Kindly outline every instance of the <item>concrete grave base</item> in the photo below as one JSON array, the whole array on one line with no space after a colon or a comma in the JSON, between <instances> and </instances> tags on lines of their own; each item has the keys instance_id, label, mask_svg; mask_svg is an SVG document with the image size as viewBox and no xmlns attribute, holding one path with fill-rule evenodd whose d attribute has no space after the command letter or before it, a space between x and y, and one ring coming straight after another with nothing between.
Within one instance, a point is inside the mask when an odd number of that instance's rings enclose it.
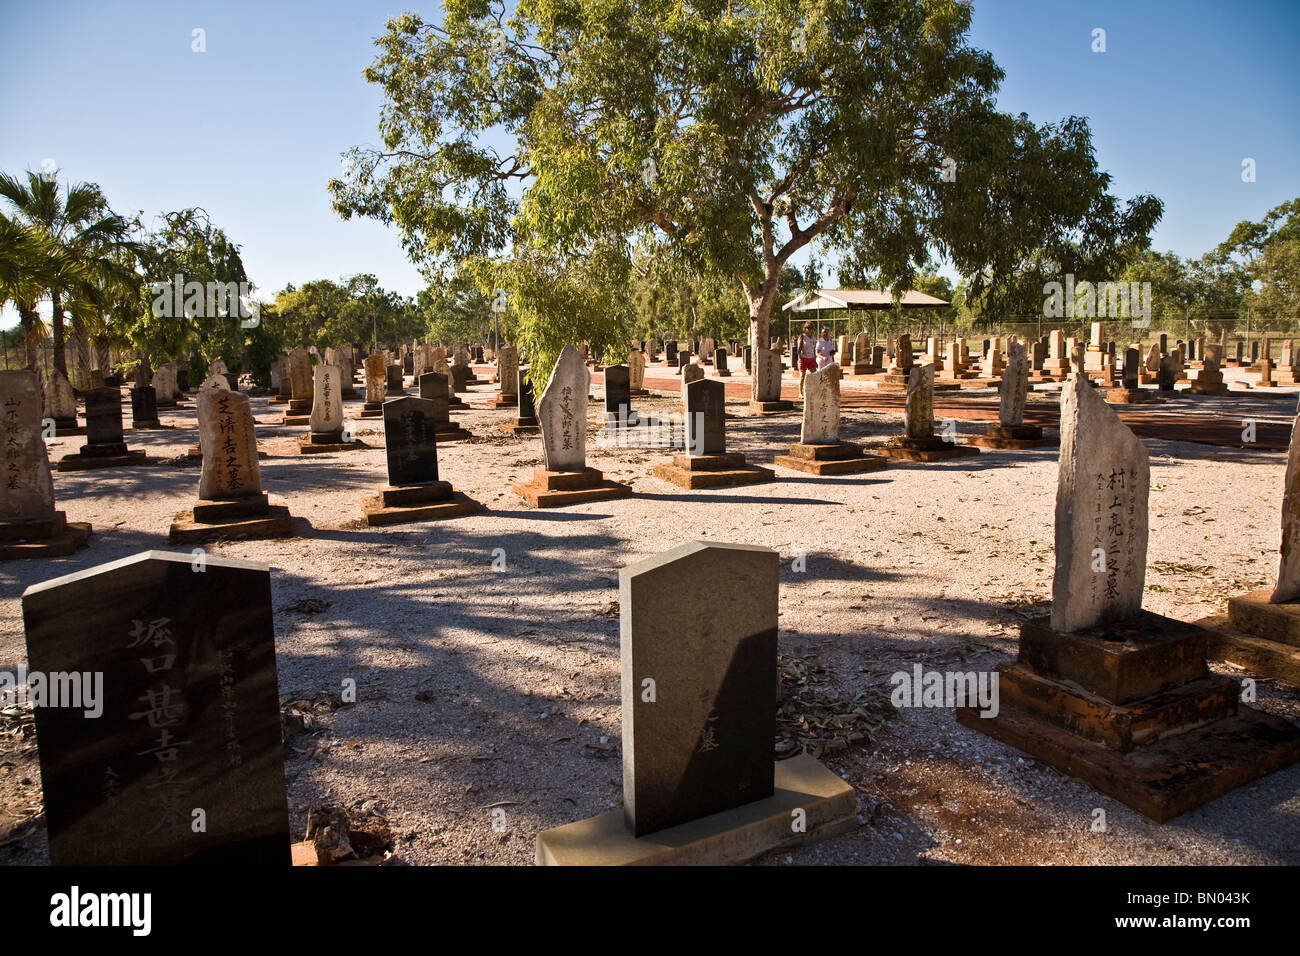
<instances>
[{"instance_id":1,"label":"concrete grave base","mask_svg":"<svg viewBox=\"0 0 1300 956\"><path fill-rule=\"evenodd\" d=\"M1057 446L1060 441L1053 439L1044 439L1041 426L1023 425L1005 426L995 423L987 426L984 435L972 437L968 444L997 449L1018 450Z\"/></svg>"},{"instance_id":2,"label":"concrete grave base","mask_svg":"<svg viewBox=\"0 0 1300 956\"><path fill-rule=\"evenodd\" d=\"M1116 388L1106 388L1104 392L1104 400L1111 404L1136 404L1155 403L1160 401L1153 391L1136 388L1130 388L1118 387Z\"/></svg>"},{"instance_id":3,"label":"concrete grave base","mask_svg":"<svg viewBox=\"0 0 1300 956\"><path fill-rule=\"evenodd\" d=\"M817 445L797 443L789 446L789 454L776 456L774 462L777 466L820 476L861 473L879 469L888 465L888 459L878 455L864 455L860 446L840 442L835 444Z\"/></svg>"},{"instance_id":4,"label":"concrete grave base","mask_svg":"<svg viewBox=\"0 0 1300 956\"><path fill-rule=\"evenodd\" d=\"M80 522L67 522L65 512L57 511L51 519L11 521L0 521L0 561L36 558L49 558L66 556L87 545L87 540L92 531L91 524Z\"/></svg>"},{"instance_id":5,"label":"concrete grave base","mask_svg":"<svg viewBox=\"0 0 1300 956\"><path fill-rule=\"evenodd\" d=\"M511 489L534 508L558 507L589 501L630 497L633 493L629 486L605 479L600 471L592 468L577 472L559 472L542 469L534 469L532 480L514 484Z\"/></svg>"},{"instance_id":6,"label":"concrete grave base","mask_svg":"<svg viewBox=\"0 0 1300 956\"><path fill-rule=\"evenodd\" d=\"M502 432L518 436L536 435L540 434L540 426L537 424L526 424L508 423L499 427Z\"/></svg>"},{"instance_id":7,"label":"concrete grave base","mask_svg":"<svg viewBox=\"0 0 1300 956\"><path fill-rule=\"evenodd\" d=\"M510 408L517 407L518 403L518 399L517 395L510 395L500 394L489 399L486 406L494 409L503 408Z\"/></svg>"},{"instance_id":8,"label":"concrete grave base","mask_svg":"<svg viewBox=\"0 0 1300 956\"><path fill-rule=\"evenodd\" d=\"M922 462L934 462L954 458L978 455L980 451L978 447L949 442L937 437L918 439L902 437L879 449L882 454L889 458Z\"/></svg>"},{"instance_id":9,"label":"concrete grave base","mask_svg":"<svg viewBox=\"0 0 1300 956\"><path fill-rule=\"evenodd\" d=\"M292 519L287 505L271 504L267 495L263 493L242 499L199 500L191 511L178 513L169 529L168 543L173 545L200 543L209 541L238 538L268 539L292 536Z\"/></svg>"},{"instance_id":10,"label":"concrete grave base","mask_svg":"<svg viewBox=\"0 0 1300 956\"><path fill-rule=\"evenodd\" d=\"M856 796L852 787L806 753L775 764L775 787L773 796L637 838L627 829L621 807L582 821L544 831L537 836L535 859L538 865L722 865L743 863L769 852L847 833L856 829ZM804 810L806 832L792 832L795 810Z\"/></svg>"},{"instance_id":11,"label":"concrete grave base","mask_svg":"<svg viewBox=\"0 0 1300 956\"><path fill-rule=\"evenodd\" d=\"M1269 603L1272 588L1266 588L1228 599L1228 614L1208 617L1197 621L1196 625L1204 628L1208 635L1208 654L1211 659L1225 661L1245 668L1251 676L1276 680L1300 688L1300 602Z\"/></svg>"},{"instance_id":12,"label":"concrete grave base","mask_svg":"<svg viewBox=\"0 0 1300 956\"><path fill-rule=\"evenodd\" d=\"M471 438L472 434L455 422L437 422L435 428L436 441L440 442Z\"/></svg>"},{"instance_id":13,"label":"concrete grave base","mask_svg":"<svg viewBox=\"0 0 1300 956\"><path fill-rule=\"evenodd\" d=\"M86 427L78 425L75 419L54 419L54 428L52 433L52 437L84 436L86 433Z\"/></svg>"},{"instance_id":14,"label":"concrete grave base","mask_svg":"<svg viewBox=\"0 0 1300 956\"><path fill-rule=\"evenodd\" d=\"M794 402L784 400L774 401L755 401L751 400L748 404L748 410L751 415L761 415L774 414L791 411L794 407Z\"/></svg>"},{"instance_id":15,"label":"concrete grave base","mask_svg":"<svg viewBox=\"0 0 1300 956\"><path fill-rule=\"evenodd\" d=\"M303 455L331 453L359 450L370 447L364 442L359 440L349 442L341 441L342 432L318 433L313 432L299 440L298 447L298 454Z\"/></svg>"},{"instance_id":16,"label":"concrete grave base","mask_svg":"<svg viewBox=\"0 0 1300 956\"><path fill-rule=\"evenodd\" d=\"M425 484L381 487L379 495L362 499L362 511L369 525L376 526L418 521L436 520L480 513L483 507L462 493L456 492L450 483L439 481Z\"/></svg>"},{"instance_id":17,"label":"concrete grave base","mask_svg":"<svg viewBox=\"0 0 1300 956\"><path fill-rule=\"evenodd\" d=\"M975 707L957 708L958 723L996 738L1083 781L1159 823L1207 803L1244 784L1300 760L1300 730L1284 720L1238 704L1239 682L1209 673L1204 664L1209 635L1200 627L1144 611L1131 620L1068 634L1053 632L1044 617L1022 624L1020 656L1015 663L999 665L999 709L996 716L983 718Z\"/></svg>"},{"instance_id":18,"label":"concrete grave base","mask_svg":"<svg viewBox=\"0 0 1300 956\"><path fill-rule=\"evenodd\" d=\"M88 470L101 468L143 465L147 463L147 456L145 451L128 451L123 444L121 451L103 454L86 454L86 446L79 452L64 456L58 463L57 468L58 472Z\"/></svg>"},{"instance_id":19,"label":"concrete grave base","mask_svg":"<svg viewBox=\"0 0 1300 956\"><path fill-rule=\"evenodd\" d=\"M748 464L742 452L699 456L675 455L671 463L664 463L654 466L653 475L688 490L746 485L775 481L775 473L769 468Z\"/></svg>"},{"instance_id":20,"label":"concrete grave base","mask_svg":"<svg viewBox=\"0 0 1300 956\"><path fill-rule=\"evenodd\" d=\"M309 425L310 419L310 415L292 415L286 414L278 424L282 426L294 426Z\"/></svg>"}]
</instances>

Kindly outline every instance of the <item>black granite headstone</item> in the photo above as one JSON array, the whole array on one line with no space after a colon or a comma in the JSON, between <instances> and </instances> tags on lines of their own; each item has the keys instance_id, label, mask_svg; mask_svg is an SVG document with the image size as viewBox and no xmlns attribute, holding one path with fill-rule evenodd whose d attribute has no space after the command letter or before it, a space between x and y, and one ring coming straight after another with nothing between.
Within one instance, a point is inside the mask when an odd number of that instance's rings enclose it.
<instances>
[{"instance_id":1,"label":"black granite headstone","mask_svg":"<svg viewBox=\"0 0 1300 956\"><path fill-rule=\"evenodd\" d=\"M469 366L465 365L452 365L451 370L453 391L458 393L467 391L471 372Z\"/></svg>"},{"instance_id":2,"label":"black granite headstone","mask_svg":"<svg viewBox=\"0 0 1300 956\"><path fill-rule=\"evenodd\" d=\"M170 865L182 863L290 865L290 850L269 574L267 565L207 555L199 569L190 554L150 551L30 587L22 597L28 659L32 673L93 675L100 688L98 716L87 716L85 706L34 708L51 860L54 865Z\"/></svg>"},{"instance_id":3,"label":"black granite headstone","mask_svg":"<svg viewBox=\"0 0 1300 956\"><path fill-rule=\"evenodd\" d=\"M666 360L670 366L677 366L677 355L678 349L676 340L666 340L665 347Z\"/></svg>"},{"instance_id":4,"label":"black granite headstone","mask_svg":"<svg viewBox=\"0 0 1300 956\"><path fill-rule=\"evenodd\" d=\"M722 382L709 379L702 379L686 384L686 444L687 454L694 457L725 453L725 388Z\"/></svg>"},{"instance_id":5,"label":"black granite headstone","mask_svg":"<svg viewBox=\"0 0 1300 956\"><path fill-rule=\"evenodd\" d=\"M435 402L429 399L404 397L385 402L383 409L388 478L391 486L404 486L438 481Z\"/></svg>"},{"instance_id":6,"label":"black granite headstone","mask_svg":"<svg viewBox=\"0 0 1300 956\"><path fill-rule=\"evenodd\" d=\"M419 398L433 402L433 415L435 423L450 423L449 410L449 385L447 376L437 372L429 372L421 375L418 380L419 388Z\"/></svg>"},{"instance_id":7,"label":"black granite headstone","mask_svg":"<svg viewBox=\"0 0 1300 956\"><path fill-rule=\"evenodd\" d=\"M160 423L157 414L155 389L150 385L134 386L130 391L132 418L133 426L155 426Z\"/></svg>"},{"instance_id":8,"label":"black granite headstone","mask_svg":"<svg viewBox=\"0 0 1300 956\"><path fill-rule=\"evenodd\" d=\"M722 372L728 370L727 361L727 351L723 348L717 348L714 354L714 363L715 371Z\"/></svg>"},{"instance_id":9,"label":"black granite headstone","mask_svg":"<svg viewBox=\"0 0 1300 956\"><path fill-rule=\"evenodd\" d=\"M85 392L87 445L81 449L83 455L125 454L126 450L122 420L121 394L119 389L106 387L98 389L92 389Z\"/></svg>"},{"instance_id":10,"label":"black granite headstone","mask_svg":"<svg viewBox=\"0 0 1300 956\"><path fill-rule=\"evenodd\" d=\"M178 368L176 377L177 385L177 389L183 393L190 391L189 374L189 368ZM232 383L233 389L233 383L238 377L232 374L227 376Z\"/></svg>"},{"instance_id":11,"label":"black granite headstone","mask_svg":"<svg viewBox=\"0 0 1300 956\"><path fill-rule=\"evenodd\" d=\"M689 364L692 352L682 350L677 353L677 366L679 370Z\"/></svg>"},{"instance_id":12,"label":"black granite headstone","mask_svg":"<svg viewBox=\"0 0 1300 956\"><path fill-rule=\"evenodd\" d=\"M387 365L386 395L400 395L404 394L404 388L402 366L396 363Z\"/></svg>"},{"instance_id":13,"label":"black granite headstone","mask_svg":"<svg viewBox=\"0 0 1300 956\"><path fill-rule=\"evenodd\" d=\"M519 374L518 414L515 425L522 426L533 426L538 425L534 401L533 387L530 378L525 373L525 369L521 368Z\"/></svg>"},{"instance_id":14,"label":"black granite headstone","mask_svg":"<svg viewBox=\"0 0 1300 956\"><path fill-rule=\"evenodd\" d=\"M402 365L402 371L404 375L414 375L414 355L409 353L403 356Z\"/></svg>"},{"instance_id":15,"label":"black granite headstone","mask_svg":"<svg viewBox=\"0 0 1300 956\"><path fill-rule=\"evenodd\" d=\"M752 346L746 345L743 350L744 368L745 366L746 373L752 374L753 354L753 350Z\"/></svg>"},{"instance_id":16,"label":"black granite headstone","mask_svg":"<svg viewBox=\"0 0 1300 956\"><path fill-rule=\"evenodd\" d=\"M607 422L626 421L631 413L630 368L625 365L608 366L604 371L605 409Z\"/></svg>"}]
</instances>

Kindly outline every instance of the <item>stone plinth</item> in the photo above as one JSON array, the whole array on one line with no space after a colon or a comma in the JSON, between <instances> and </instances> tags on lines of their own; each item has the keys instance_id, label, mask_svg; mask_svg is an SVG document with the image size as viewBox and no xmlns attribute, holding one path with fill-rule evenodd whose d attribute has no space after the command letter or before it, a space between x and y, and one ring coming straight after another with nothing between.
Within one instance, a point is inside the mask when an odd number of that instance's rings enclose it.
<instances>
[{"instance_id":1,"label":"stone plinth","mask_svg":"<svg viewBox=\"0 0 1300 956\"><path fill-rule=\"evenodd\" d=\"M1045 439L1041 426L1025 425L1003 425L995 423L986 426L984 435L970 438L969 444L990 448L1008 450L1020 450L1055 446L1059 443L1052 439Z\"/></svg>"},{"instance_id":2,"label":"stone plinth","mask_svg":"<svg viewBox=\"0 0 1300 956\"><path fill-rule=\"evenodd\" d=\"M1134 404L1157 403L1161 401L1153 391L1134 387L1119 387L1115 388L1106 388L1103 393L1104 400L1110 404Z\"/></svg>"},{"instance_id":3,"label":"stone plinth","mask_svg":"<svg viewBox=\"0 0 1300 956\"><path fill-rule=\"evenodd\" d=\"M56 511L53 517L34 520L0 521L0 561L35 558L49 558L66 556L87 545L88 538L92 531L91 524L80 522L67 522L65 512Z\"/></svg>"},{"instance_id":4,"label":"stone plinth","mask_svg":"<svg viewBox=\"0 0 1300 956\"><path fill-rule=\"evenodd\" d=\"M191 511L177 513L169 530L168 543L172 545L191 544L240 538L253 539L292 537L292 519L287 505L271 503L265 494L236 499L208 500L200 499Z\"/></svg>"},{"instance_id":5,"label":"stone plinth","mask_svg":"<svg viewBox=\"0 0 1300 956\"><path fill-rule=\"evenodd\" d=\"M1235 788L1300 760L1300 730L1279 718L1239 705L1237 681L1210 674L1204 663L1209 634L1198 626L1142 611L1127 620L1069 633L1054 631L1045 616L1022 624L1020 656L1015 663L999 665L999 709L996 717L981 717L977 709L958 708L959 723L1000 740L1081 780L1159 823L1210 802Z\"/></svg>"},{"instance_id":6,"label":"stone plinth","mask_svg":"<svg viewBox=\"0 0 1300 956\"><path fill-rule=\"evenodd\" d=\"M605 479L599 470L588 468L578 471L549 471L543 468L535 469L531 480L514 484L512 490L534 508L557 507L589 501L630 497L633 490L627 485Z\"/></svg>"},{"instance_id":7,"label":"stone plinth","mask_svg":"<svg viewBox=\"0 0 1300 956\"><path fill-rule=\"evenodd\" d=\"M623 809L614 809L589 819L543 831L537 838L535 859L538 865L723 865L743 863L773 850L796 846L856 830L856 796L852 787L809 755L801 755L774 764L774 795L637 838L625 825ZM794 833L790 822L796 810L804 810L807 832Z\"/></svg>"},{"instance_id":8,"label":"stone plinth","mask_svg":"<svg viewBox=\"0 0 1300 956\"><path fill-rule=\"evenodd\" d=\"M979 454L979 448L947 441L937 436L925 438L900 437L880 449L881 454L894 459L922 462L934 462L953 458L974 456Z\"/></svg>"},{"instance_id":9,"label":"stone plinth","mask_svg":"<svg viewBox=\"0 0 1300 956\"><path fill-rule=\"evenodd\" d=\"M775 480L775 474L768 468L748 464L743 453L701 454L697 456L675 455L671 462L656 465L653 470L654 476L689 490L763 483Z\"/></svg>"},{"instance_id":10,"label":"stone plinth","mask_svg":"<svg viewBox=\"0 0 1300 956\"><path fill-rule=\"evenodd\" d=\"M362 510L368 525L377 526L418 521L437 520L480 513L483 509L481 505L454 489L448 481L434 481L421 484L381 487L378 495L362 500Z\"/></svg>"},{"instance_id":11,"label":"stone plinth","mask_svg":"<svg viewBox=\"0 0 1300 956\"><path fill-rule=\"evenodd\" d=\"M1266 588L1228 599L1228 614L1208 617L1195 623L1208 633L1209 658L1230 662L1246 669L1251 676L1281 681L1294 687L1300 687L1300 602L1269 603L1272 589Z\"/></svg>"},{"instance_id":12,"label":"stone plinth","mask_svg":"<svg viewBox=\"0 0 1300 956\"><path fill-rule=\"evenodd\" d=\"M776 456L773 461L777 466L820 476L850 474L872 471L885 467L889 462L885 456L864 454L860 446L842 442L826 444L811 444L797 443L789 446L789 454Z\"/></svg>"},{"instance_id":13,"label":"stone plinth","mask_svg":"<svg viewBox=\"0 0 1300 956\"><path fill-rule=\"evenodd\" d=\"M298 451L300 455L320 454L362 450L370 446L361 440L345 441L342 430L327 432L311 432L306 436L299 440Z\"/></svg>"}]
</instances>

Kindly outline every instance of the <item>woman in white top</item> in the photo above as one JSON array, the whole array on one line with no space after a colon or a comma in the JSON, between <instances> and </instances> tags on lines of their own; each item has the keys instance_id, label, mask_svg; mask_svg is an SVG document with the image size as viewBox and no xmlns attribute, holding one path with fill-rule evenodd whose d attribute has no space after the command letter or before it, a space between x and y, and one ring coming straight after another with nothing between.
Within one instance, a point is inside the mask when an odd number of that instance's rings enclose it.
<instances>
[{"instance_id":1,"label":"woman in white top","mask_svg":"<svg viewBox=\"0 0 1300 956\"><path fill-rule=\"evenodd\" d=\"M833 363L836 350L834 342L830 339L829 330L824 327L821 331L821 339L817 341L816 348L818 363L818 370L823 369Z\"/></svg>"}]
</instances>

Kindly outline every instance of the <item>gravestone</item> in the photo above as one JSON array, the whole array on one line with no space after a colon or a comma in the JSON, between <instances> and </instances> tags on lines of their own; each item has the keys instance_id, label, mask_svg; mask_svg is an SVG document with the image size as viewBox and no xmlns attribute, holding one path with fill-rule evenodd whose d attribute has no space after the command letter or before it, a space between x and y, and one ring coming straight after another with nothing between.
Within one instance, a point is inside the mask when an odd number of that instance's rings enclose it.
<instances>
[{"instance_id":1,"label":"gravestone","mask_svg":"<svg viewBox=\"0 0 1300 956\"><path fill-rule=\"evenodd\" d=\"M743 349L743 358L745 370L747 374L752 374L753 368L753 347L747 344Z\"/></svg>"},{"instance_id":2,"label":"gravestone","mask_svg":"<svg viewBox=\"0 0 1300 956\"><path fill-rule=\"evenodd\" d=\"M379 417L382 413L382 405L385 399L386 387L386 360L381 354L372 354L365 358L363 364L365 372L365 400L361 414L363 418Z\"/></svg>"},{"instance_id":3,"label":"gravestone","mask_svg":"<svg viewBox=\"0 0 1300 956\"><path fill-rule=\"evenodd\" d=\"M682 395L685 396L687 387L690 383L705 378L704 369L698 365L692 364L682 368L681 371L682 382L681 383Z\"/></svg>"},{"instance_id":4,"label":"gravestone","mask_svg":"<svg viewBox=\"0 0 1300 956\"><path fill-rule=\"evenodd\" d=\"M775 714L771 693L776 681L779 555L770 548L691 542L626 568L620 574L620 605L622 612L624 812L629 829L638 837L773 795ZM698 592L702 599L688 602L696 626L658 614L662 600ZM650 703L643 700L642 681L652 679L664 696ZM727 580L731 587L705 598L701 589L716 580ZM701 382L695 388L702 392L717 383Z\"/></svg>"},{"instance_id":5,"label":"gravestone","mask_svg":"<svg viewBox=\"0 0 1300 956\"><path fill-rule=\"evenodd\" d=\"M647 359L645 354L635 349L629 352L627 365L629 369L629 386L631 395L647 395L648 391L644 387L644 375Z\"/></svg>"},{"instance_id":6,"label":"gravestone","mask_svg":"<svg viewBox=\"0 0 1300 956\"><path fill-rule=\"evenodd\" d=\"M725 428L725 386L720 380L704 378L702 374L695 380L683 385L684 438L685 454L674 455L672 462L655 465L653 471L655 476L689 490L760 483L773 480L775 476L770 469L747 464L744 453L726 451Z\"/></svg>"},{"instance_id":7,"label":"gravestone","mask_svg":"<svg viewBox=\"0 0 1300 956\"><path fill-rule=\"evenodd\" d=\"M630 370L627 365L608 366L604 371L605 409L606 424L624 425L631 416L631 389Z\"/></svg>"},{"instance_id":8,"label":"gravestone","mask_svg":"<svg viewBox=\"0 0 1300 956\"><path fill-rule=\"evenodd\" d=\"M46 383L44 398L44 409L45 417L53 420L55 427L54 436L84 434L77 424L77 404L75 394L71 384L63 373L55 368Z\"/></svg>"},{"instance_id":9,"label":"gravestone","mask_svg":"<svg viewBox=\"0 0 1300 956\"><path fill-rule=\"evenodd\" d=\"M677 358L678 349L676 340L667 340L665 343L665 359L668 365L678 368L678 356Z\"/></svg>"},{"instance_id":10,"label":"gravestone","mask_svg":"<svg viewBox=\"0 0 1300 956\"><path fill-rule=\"evenodd\" d=\"M1061 452L1056 511L1056 572L1053 589L1052 629L1061 632L1077 631L1133 616L1140 608L1145 580L1148 518L1149 460L1144 446L1080 376L1066 384L1061 399ZM1104 554L1106 572L1095 571L1097 548Z\"/></svg>"},{"instance_id":11,"label":"gravestone","mask_svg":"<svg viewBox=\"0 0 1300 956\"><path fill-rule=\"evenodd\" d=\"M156 393L151 385L137 385L129 390L130 396L133 428L160 428L161 424L158 418L156 403Z\"/></svg>"},{"instance_id":12,"label":"gravestone","mask_svg":"<svg viewBox=\"0 0 1300 956\"><path fill-rule=\"evenodd\" d=\"M691 351L686 350L680 350L677 354L678 375L684 374L682 370L690 366Z\"/></svg>"},{"instance_id":13,"label":"gravestone","mask_svg":"<svg viewBox=\"0 0 1300 956\"><path fill-rule=\"evenodd\" d=\"M971 439L972 444L1003 449L1021 449L1037 447L1044 445L1042 427L1024 424L1023 420L1029 388L1029 373L1024 346L1017 342L1009 344L1007 362L1002 374L998 423L987 426L983 435ZM1035 342L1035 348L1041 348L1041 343Z\"/></svg>"},{"instance_id":14,"label":"gravestone","mask_svg":"<svg viewBox=\"0 0 1300 956\"><path fill-rule=\"evenodd\" d=\"M391 363L386 366L386 384L385 397L403 397L405 394L402 367L400 363ZM445 360L435 364L435 369L440 365L446 369Z\"/></svg>"},{"instance_id":15,"label":"gravestone","mask_svg":"<svg viewBox=\"0 0 1300 956\"><path fill-rule=\"evenodd\" d=\"M904 435L895 439L881 450L886 457L913 461L930 462L979 454L980 449L973 445L959 444L950 438L935 436L934 431L934 367L928 364L912 366L908 373L908 383L904 406ZM904 336L900 336L900 355L905 351Z\"/></svg>"},{"instance_id":16,"label":"gravestone","mask_svg":"<svg viewBox=\"0 0 1300 956\"><path fill-rule=\"evenodd\" d=\"M291 395L288 414L292 416L310 416L313 399L313 373L309 352L299 345L288 353L288 361Z\"/></svg>"},{"instance_id":17,"label":"gravestone","mask_svg":"<svg viewBox=\"0 0 1300 956\"><path fill-rule=\"evenodd\" d=\"M804 410L799 443L789 445L789 454L776 456L775 465L816 475L848 474L874 470L887 464L887 459L877 455L864 455L859 446L840 441L841 409L840 381L842 373L838 364L832 363L825 368L807 373L804 382Z\"/></svg>"},{"instance_id":18,"label":"gravestone","mask_svg":"<svg viewBox=\"0 0 1300 956\"><path fill-rule=\"evenodd\" d=\"M28 659L32 672L102 675L101 713L91 718L83 708L36 707L35 715L51 863L56 866L212 864L241 867L289 866L290 850L269 571L265 565L207 554L203 573L195 573L192 555L150 551L29 587L22 597ZM202 808L206 827L196 830L194 808Z\"/></svg>"},{"instance_id":19,"label":"gravestone","mask_svg":"<svg viewBox=\"0 0 1300 956\"><path fill-rule=\"evenodd\" d=\"M499 351L497 358L497 364L499 383L499 395L493 407L512 407L517 403L519 370L518 349L511 345L503 345Z\"/></svg>"},{"instance_id":20,"label":"gravestone","mask_svg":"<svg viewBox=\"0 0 1300 956\"><path fill-rule=\"evenodd\" d=\"M1162 823L1278 768L1300 760L1300 728L1239 704L1240 681L1208 672L1205 653L1212 635L1200 626L1142 610L1148 531L1149 464L1146 449L1081 375L1065 385L1061 400L1061 447L1056 505L1053 601L1050 616L1031 617L1022 624L1017 662L999 665L1000 708L986 720L969 705L957 709L958 722L1007 742Z\"/></svg>"},{"instance_id":21,"label":"gravestone","mask_svg":"<svg viewBox=\"0 0 1300 956\"><path fill-rule=\"evenodd\" d=\"M587 467L585 459L587 421L586 408L590 385L590 373L580 353L571 345L564 345L537 408L541 430L545 467L534 471L531 481L516 483L512 489L533 507L551 507L586 501L630 496L632 491L628 486L604 479L600 471Z\"/></svg>"},{"instance_id":22,"label":"gravestone","mask_svg":"<svg viewBox=\"0 0 1300 956\"><path fill-rule=\"evenodd\" d=\"M753 399L750 404L751 413L770 413L790 410L794 406L791 402L781 399L781 387L783 367L779 351L768 348L760 348L754 354L754 366Z\"/></svg>"},{"instance_id":23,"label":"gravestone","mask_svg":"<svg viewBox=\"0 0 1300 956\"><path fill-rule=\"evenodd\" d=\"M853 789L807 754L778 762L773 761L772 741L776 728L772 700L777 654L779 555L769 548L696 541L630 566L620 571L623 805L593 818L543 832L537 839L536 860L543 864L734 864L790 844L795 817L807 825L793 830L809 839L853 828L856 803ZM684 600L689 611L674 621L660 613L664 601ZM708 593L710 581L730 582L720 594Z\"/></svg>"},{"instance_id":24,"label":"gravestone","mask_svg":"<svg viewBox=\"0 0 1300 956\"><path fill-rule=\"evenodd\" d=\"M451 379L452 391L455 393L462 393L467 391L471 377L471 372L468 364L457 363L451 366Z\"/></svg>"},{"instance_id":25,"label":"gravestone","mask_svg":"<svg viewBox=\"0 0 1300 956\"><path fill-rule=\"evenodd\" d=\"M863 331L858 333L854 341L852 373L856 375L869 373L874 370L872 362L873 357L867 334Z\"/></svg>"},{"instance_id":26,"label":"gravestone","mask_svg":"<svg viewBox=\"0 0 1300 956\"><path fill-rule=\"evenodd\" d=\"M715 373L718 377L730 377L731 373L728 368L727 355L727 349L715 349L713 361Z\"/></svg>"},{"instance_id":27,"label":"gravestone","mask_svg":"<svg viewBox=\"0 0 1300 956\"><path fill-rule=\"evenodd\" d=\"M65 556L84 546L91 531L90 524L67 522L65 512L56 511L51 473L42 432L43 413L40 382L36 372L28 370L0 371L0 410L5 438L3 457L4 480L0 487L0 560Z\"/></svg>"},{"instance_id":28,"label":"gravestone","mask_svg":"<svg viewBox=\"0 0 1300 956\"><path fill-rule=\"evenodd\" d=\"M539 427L534 401L532 384L528 375L521 375L519 386L519 399L518 414L515 425L515 430L526 429L538 429Z\"/></svg>"},{"instance_id":29,"label":"gravestone","mask_svg":"<svg viewBox=\"0 0 1300 956\"><path fill-rule=\"evenodd\" d=\"M450 383L447 375L434 371L423 374L417 383L420 398L433 402L432 416L435 422L439 441L447 441L472 437L460 424L451 420L449 412L451 405Z\"/></svg>"},{"instance_id":30,"label":"gravestone","mask_svg":"<svg viewBox=\"0 0 1300 956\"><path fill-rule=\"evenodd\" d=\"M437 424L434 401L422 398L404 397L386 402L383 407L388 485L380 488L379 495L362 500L362 511L369 525L376 526L413 521L440 519L478 513L480 506L455 490L448 482L439 479L437 456Z\"/></svg>"},{"instance_id":31,"label":"gravestone","mask_svg":"<svg viewBox=\"0 0 1300 956\"><path fill-rule=\"evenodd\" d=\"M356 440L351 434L344 434L344 418L341 385L342 371L338 365L324 364L315 367L313 388L314 400L309 422L310 433L299 442L299 453L311 454L360 449L366 447L364 443Z\"/></svg>"},{"instance_id":32,"label":"gravestone","mask_svg":"<svg viewBox=\"0 0 1300 956\"><path fill-rule=\"evenodd\" d=\"M146 453L142 451L129 451L124 441L121 393L115 386L85 391L87 444L77 453L64 456L58 463L58 471L82 470L107 467L145 464Z\"/></svg>"}]
</instances>

